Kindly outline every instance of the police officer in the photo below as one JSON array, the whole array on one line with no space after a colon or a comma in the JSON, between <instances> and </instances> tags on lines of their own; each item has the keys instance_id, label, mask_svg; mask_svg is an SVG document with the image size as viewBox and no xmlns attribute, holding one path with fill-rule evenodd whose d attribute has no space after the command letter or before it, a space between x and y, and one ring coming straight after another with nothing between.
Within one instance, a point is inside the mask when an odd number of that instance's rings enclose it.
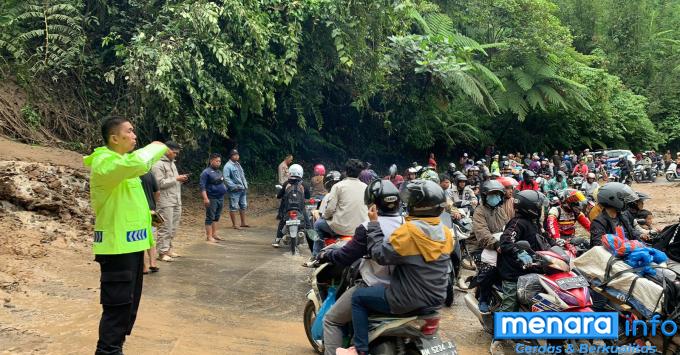
<instances>
[{"instance_id":1,"label":"police officer","mask_svg":"<svg viewBox=\"0 0 680 355\"><path fill-rule=\"evenodd\" d=\"M110 354L123 355L122 349L126 335L130 335L136 316L142 290L144 251L154 245L151 226L151 215L139 177L149 171L152 165L164 155L168 148L163 143L155 142L133 152L136 142L136 136L132 125L127 119L116 117L105 120L101 128L101 132L105 145L95 149L91 155L84 157L84 164L91 169L90 182L91 205L96 217L93 248L95 259L100 265L101 273L101 302L103 310L99 326L99 337L95 354Z\"/></svg>"}]
</instances>

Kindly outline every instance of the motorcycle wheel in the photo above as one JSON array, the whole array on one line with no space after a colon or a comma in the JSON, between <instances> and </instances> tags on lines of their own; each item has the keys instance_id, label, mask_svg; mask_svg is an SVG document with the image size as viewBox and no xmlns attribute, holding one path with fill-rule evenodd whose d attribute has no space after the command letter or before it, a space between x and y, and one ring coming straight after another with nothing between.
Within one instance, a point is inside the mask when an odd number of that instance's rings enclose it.
<instances>
[{"instance_id":1,"label":"motorcycle wheel","mask_svg":"<svg viewBox=\"0 0 680 355\"><path fill-rule=\"evenodd\" d=\"M314 340L311 333L312 326L316 318L316 307L313 301L309 300L308 301L305 306L303 314L303 323L306 335L315 352L322 355L324 351L323 340Z\"/></svg>"},{"instance_id":2,"label":"motorcycle wheel","mask_svg":"<svg viewBox=\"0 0 680 355\"><path fill-rule=\"evenodd\" d=\"M667 181L669 182L673 182L674 178L673 179L673 174L671 173L667 173L665 176Z\"/></svg>"},{"instance_id":3,"label":"motorcycle wheel","mask_svg":"<svg viewBox=\"0 0 680 355\"><path fill-rule=\"evenodd\" d=\"M656 182L656 178L657 178L656 174L649 174L651 175L651 179L649 180L653 183Z\"/></svg>"}]
</instances>

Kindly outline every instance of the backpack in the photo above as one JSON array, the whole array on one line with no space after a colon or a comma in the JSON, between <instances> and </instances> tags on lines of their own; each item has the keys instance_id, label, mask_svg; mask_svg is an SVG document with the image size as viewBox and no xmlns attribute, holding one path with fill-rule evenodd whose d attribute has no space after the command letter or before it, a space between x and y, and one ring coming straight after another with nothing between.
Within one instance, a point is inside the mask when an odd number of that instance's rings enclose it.
<instances>
[{"instance_id":1,"label":"backpack","mask_svg":"<svg viewBox=\"0 0 680 355\"><path fill-rule=\"evenodd\" d=\"M660 234L659 238L657 238L653 243L653 247L660 250L665 252L669 258L675 261L680 261L680 238L676 238L677 235L680 234L680 223L676 223L676 224L665 227Z\"/></svg>"},{"instance_id":2,"label":"backpack","mask_svg":"<svg viewBox=\"0 0 680 355\"><path fill-rule=\"evenodd\" d=\"M286 191L284 199L285 203L285 212L293 210L302 211L304 208L304 195L305 189L301 182L293 184L286 187Z\"/></svg>"}]
</instances>

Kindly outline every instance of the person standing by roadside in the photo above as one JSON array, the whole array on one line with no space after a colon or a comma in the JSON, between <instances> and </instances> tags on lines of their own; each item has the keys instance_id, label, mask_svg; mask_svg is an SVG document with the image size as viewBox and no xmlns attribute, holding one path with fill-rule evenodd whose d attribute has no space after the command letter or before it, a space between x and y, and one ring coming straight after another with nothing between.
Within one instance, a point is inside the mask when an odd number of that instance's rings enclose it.
<instances>
[{"instance_id":1,"label":"person standing by roadside","mask_svg":"<svg viewBox=\"0 0 680 355\"><path fill-rule=\"evenodd\" d=\"M224 204L224 197L227 191L224 181L223 173L220 169L221 163L221 155L218 153L211 153L209 161L209 165L201 174L199 179L201 194L206 211L205 225L206 239L209 242L214 242L223 239L217 235L218 223Z\"/></svg>"},{"instance_id":2,"label":"person standing by roadside","mask_svg":"<svg viewBox=\"0 0 680 355\"><path fill-rule=\"evenodd\" d=\"M437 171L437 162L436 162L434 153L430 153L429 159L428 161L428 165L433 168L433 170Z\"/></svg>"},{"instance_id":3,"label":"person standing by roadside","mask_svg":"<svg viewBox=\"0 0 680 355\"><path fill-rule=\"evenodd\" d=\"M140 177L141 182L150 211L152 215L152 221L156 214L156 201L159 199L160 193L156 180L150 171ZM148 264L145 256L144 265L144 274L148 274L149 271L158 273L159 269L156 264L157 251L155 244L146 251L148 255ZM156 233L156 227L152 226L153 233Z\"/></svg>"},{"instance_id":4,"label":"person standing by roadside","mask_svg":"<svg viewBox=\"0 0 680 355\"><path fill-rule=\"evenodd\" d=\"M152 172L158 183L160 191L160 196L157 206L157 212L165 222L159 227L158 236L158 247L159 259L163 261L170 262L181 256L174 251L172 242L176 234L180 221L182 209L181 194L181 184L188 181L188 175L179 175L176 167L175 161L180 152L180 147L176 142L169 141L165 143L168 149L165 155L152 168Z\"/></svg>"},{"instance_id":5,"label":"person standing by roadside","mask_svg":"<svg viewBox=\"0 0 680 355\"><path fill-rule=\"evenodd\" d=\"M154 245L151 226L151 215L141 184L140 176L146 173L154 162L161 158L167 149L163 143L155 142L133 152L136 144L136 136L132 125L127 119L116 117L105 119L102 125L101 132L105 145L95 149L93 153L83 159L84 165L90 168L90 191L91 205L95 215L93 251L101 270L100 286L101 292L102 315L99 325L99 335L95 355L112 354L121 354L126 335L130 335L136 318L142 291L143 277L144 251Z\"/></svg>"},{"instance_id":6,"label":"person standing by roadside","mask_svg":"<svg viewBox=\"0 0 680 355\"><path fill-rule=\"evenodd\" d=\"M240 160L240 155L236 149L232 149L230 152L230 160L225 164L224 171L224 178L229 193L230 205L230 217L232 224L232 228L239 230L243 227L250 227L246 222L245 212L247 208L247 197L248 183L243 169L239 162ZM236 224L236 213L238 210L240 217L240 226ZM292 162L292 156L290 158Z\"/></svg>"},{"instance_id":7,"label":"person standing by roadside","mask_svg":"<svg viewBox=\"0 0 680 355\"><path fill-rule=\"evenodd\" d=\"M669 166L672 160L671 150L668 150L667 151L663 156L664 166L664 170L668 169Z\"/></svg>"},{"instance_id":8,"label":"person standing by roadside","mask_svg":"<svg viewBox=\"0 0 680 355\"><path fill-rule=\"evenodd\" d=\"M284 160L279 164L278 169L278 183L282 185L284 183L289 179L290 175L288 170L293 160L293 155L291 154L287 154Z\"/></svg>"}]
</instances>

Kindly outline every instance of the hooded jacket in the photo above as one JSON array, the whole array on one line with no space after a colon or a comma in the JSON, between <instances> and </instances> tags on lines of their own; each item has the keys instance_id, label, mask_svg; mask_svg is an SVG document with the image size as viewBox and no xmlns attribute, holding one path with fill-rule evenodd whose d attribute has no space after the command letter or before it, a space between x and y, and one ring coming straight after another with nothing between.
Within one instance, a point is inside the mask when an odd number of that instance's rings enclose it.
<instances>
[{"instance_id":1,"label":"hooded jacket","mask_svg":"<svg viewBox=\"0 0 680 355\"><path fill-rule=\"evenodd\" d=\"M84 165L90 168L90 193L91 205L95 215L94 238L93 248L94 254L123 254L141 251L148 249L154 244L151 228L151 216L147 201L139 177L147 173L153 164L160 159L167 150L164 145L150 144L145 147L128 154L119 154L106 147L97 147L91 155L84 157Z\"/></svg>"},{"instance_id":2,"label":"hooded jacket","mask_svg":"<svg viewBox=\"0 0 680 355\"><path fill-rule=\"evenodd\" d=\"M496 249L496 240L492 235L503 232L507 223L510 219L502 205L493 208L483 204L476 208L473 217L471 238L466 241L466 246L470 252L479 251L483 249Z\"/></svg>"},{"instance_id":3,"label":"hooded jacket","mask_svg":"<svg viewBox=\"0 0 680 355\"><path fill-rule=\"evenodd\" d=\"M385 237L379 222L368 222L368 248L373 260L382 265L394 265L390 287L386 289L386 298L392 313L401 314L423 309L439 309L445 301L449 279L452 268L450 255L453 250L453 235L451 230L443 225L439 217L423 218L406 217L406 222L394 230L391 235Z\"/></svg>"}]
</instances>

